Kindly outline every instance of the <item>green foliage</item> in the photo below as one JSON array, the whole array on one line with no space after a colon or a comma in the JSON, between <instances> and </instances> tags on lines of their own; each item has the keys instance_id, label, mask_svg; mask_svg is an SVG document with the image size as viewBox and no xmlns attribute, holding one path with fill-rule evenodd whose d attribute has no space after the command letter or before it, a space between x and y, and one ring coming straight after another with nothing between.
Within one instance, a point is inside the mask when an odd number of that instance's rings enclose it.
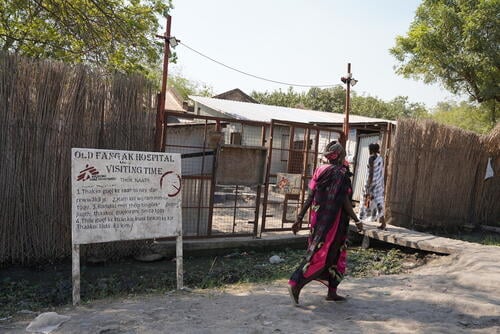
<instances>
[{"instance_id":1,"label":"green foliage","mask_svg":"<svg viewBox=\"0 0 500 334\"><path fill-rule=\"evenodd\" d=\"M370 96L359 96L354 93L351 99L351 113L364 116L379 118L385 118L389 114L389 110L388 103L378 98Z\"/></svg>"},{"instance_id":2,"label":"green foliage","mask_svg":"<svg viewBox=\"0 0 500 334\"><path fill-rule=\"evenodd\" d=\"M209 97L213 96L213 91L212 87L206 84L193 81L185 78L180 75L176 74L168 77L167 83L169 87L174 87L184 100L188 100L188 96L191 95L204 96Z\"/></svg>"},{"instance_id":3,"label":"green foliage","mask_svg":"<svg viewBox=\"0 0 500 334\"><path fill-rule=\"evenodd\" d=\"M250 95L256 100L263 104L279 106L294 108L304 108L305 96L303 93L295 92L292 87L289 87L287 91L283 92L281 89L270 92L259 92L253 91Z\"/></svg>"},{"instance_id":4,"label":"green foliage","mask_svg":"<svg viewBox=\"0 0 500 334\"><path fill-rule=\"evenodd\" d=\"M342 113L344 112L345 100L345 89L341 85L337 85L331 88L322 89L314 87L310 89L305 96L305 104L309 109L316 110L320 110L329 112Z\"/></svg>"},{"instance_id":5,"label":"green foliage","mask_svg":"<svg viewBox=\"0 0 500 334\"><path fill-rule=\"evenodd\" d=\"M499 246L500 248L500 234L483 230L475 231L470 232L464 231L459 231L453 234L442 233L442 236L459 240L482 244L482 245Z\"/></svg>"},{"instance_id":6,"label":"green foliage","mask_svg":"<svg viewBox=\"0 0 500 334\"><path fill-rule=\"evenodd\" d=\"M386 102L375 97L367 96L358 96L354 93L351 99L351 113L354 114L372 117L388 119L394 120L401 117L425 117L428 113L424 105L420 103L412 103L408 101L408 97L404 96L396 96L393 100Z\"/></svg>"},{"instance_id":7,"label":"green foliage","mask_svg":"<svg viewBox=\"0 0 500 334\"><path fill-rule=\"evenodd\" d=\"M334 87L323 89L315 87L309 89L308 93L301 93L294 91L293 87L289 87L287 91L285 92L280 89L272 92L252 92L251 96L258 101L263 104L295 108L317 110L331 112L342 113L344 108L345 92L342 86L338 85Z\"/></svg>"},{"instance_id":8,"label":"green foliage","mask_svg":"<svg viewBox=\"0 0 500 334\"><path fill-rule=\"evenodd\" d=\"M338 113L343 113L345 104L345 89L340 85L324 89L314 87L304 93L295 92L291 86L286 93L280 90L269 93L267 91L263 93L253 91L251 96L258 101L263 104L303 108ZM395 120L399 117L423 117L427 115L427 111L424 105L420 103L410 103L407 97L399 96L388 102L372 96L360 96L352 91L351 102L351 113L357 115Z\"/></svg>"},{"instance_id":9,"label":"green foliage","mask_svg":"<svg viewBox=\"0 0 500 334\"><path fill-rule=\"evenodd\" d=\"M424 0L417 10L415 18L410 27L406 36L397 36L396 44L390 51L399 62L397 73L407 77L413 77L422 79L426 82L441 82L445 88L454 93L466 93L475 101L481 103L489 102L490 121L493 125L496 121L495 116L496 103L500 100L500 88L497 81L500 76L500 57L498 51L498 42L500 38L500 0Z\"/></svg>"},{"instance_id":10,"label":"green foliage","mask_svg":"<svg viewBox=\"0 0 500 334\"><path fill-rule=\"evenodd\" d=\"M486 104L477 104L466 102L440 102L431 114L422 103L413 103L405 96L399 96L387 102L375 97L358 95L352 91L351 102L351 114L394 120L402 117L423 118L428 117L438 122L459 127L463 129L480 133L486 133L492 129L495 123L492 122L492 112ZM299 107L314 110L329 111L339 113L343 113L345 102L345 89L340 85L326 89L312 88L306 93L295 92L291 87L285 92L279 90L269 93L252 92L251 96L261 103L290 107ZM498 118L498 112L495 108L493 118Z\"/></svg>"},{"instance_id":11,"label":"green foliage","mask_svg":"<svg viewBox=\"0 0 500 334\"><path fill-rule=\"evenodd\" d=\"M397 249L392 249L387 253L382 251L369 248L370 249L356 249L349 253L349 275L356 277L367 277L372 276L375 274L383 274L388 275L401 273L402 269L401 265L405 255Z\"/></svg>"},{"instance_id":12,"label":"green foliage","mask_svg":"<svg viewBox=\"0 0 500 334\"><path fill-rule=\"evenodd\" d=\"M459 104L451 102L442 102L437 105L435 110L432 114L432 119L440 123L459 127L463 129L482 134L489 132L493 128L493 124L490 121L490 112L484 105L476 105L471 103L463 102Z\"/></svg>"},{"instance_id":13,"label":"green foliage","mask_svg":"<svg viewBox=\"0 0 500 334\"><path fill-rule=\"evenodd\" d=\"M127 73L140 73L153 76L153 72L158 70L164 43L155 36L159 28L158 18L167 14L172 2L160 0L70 0L42 0L38 1L22 0L0 0L0 49L29 57L56 59L71 63L95 64L109 69Z\"/></svg>"},{"instance_id":14,"label":"green foliage","mask_svg":"<svg viewBox=\"0 0 500 334\"><path fill-rule=\"evenodd\" d=\"M399 117L422 117L427 115L427 111L424 105L420 103L412 103L408 101L408 97L404 96L399 96L388 102L389 108L388 113L386 117L391 119L395 119Z\"/></svg>"}]
</instances>

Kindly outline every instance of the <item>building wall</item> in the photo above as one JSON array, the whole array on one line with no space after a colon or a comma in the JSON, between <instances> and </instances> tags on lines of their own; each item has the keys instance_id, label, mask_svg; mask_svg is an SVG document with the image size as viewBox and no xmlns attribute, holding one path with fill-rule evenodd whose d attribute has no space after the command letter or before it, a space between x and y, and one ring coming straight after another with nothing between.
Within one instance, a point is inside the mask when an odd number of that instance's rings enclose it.
<instances>
[{"instance_id":1,"label":"building wall","mask_svg":"<svg viewBox=\"0 0 500 334\"><path fill-rule=\"evenodd\" d=\"M276 126L274 130L273 143L273 154L271 164L270 173L275 174L279 172L286 172L289 152L289 127L285 126ZM247 129L239 125L229 125L225 140L226 143L230 143L230 132L242 132L242 145L247 145L256 146L260 145L260 128ZM352 172L356 168L358 136L364 132L352 127L349 132L346 148L346 159L349 161ZM317 164L321 163L322 157L322 153L327 144L333 140L339 140L338 135L330 133L320 132L318 143L318 155L309 157L310 167L314 166L314 159L317 159ZM196 109L198 114L226 118L226 115L198 103ZM295 140L303 140L304 134L303 129L295 129ZM385 132L379 132L380 138L379 143L382 148L385 138ZM268 126L266 129L266 137L269 137L270 130ZM315 146L313 135L311 139L313 147ZM359 173L361 169L357 168Z\"/></svg>"},{"instance_id":2,"label":"building wall","mask_svg":"<svg viewBox=\"0 0 500 334\"><path fill-rule=\"evenodd\" d=\"M203 152L204 138L204 126L167 126L167 144L166 151L170 153L192 154L201 153ZM196 175L211 174L213 169L213 156L209 155L207 156L188 157L182 159L182 175ZM206 151L210 149L205 149Z\"/></svg>"},{"instance_id":3,"label":"building wall","mask_svg":"<svg viewBox=\"0 0 500 334\"><path fill-rule=\"evenodd\" d=\"M197 115L208 116L219 117L223 118L227 118L228 117L224 114L208 107L195 101L194 108L194 110Z\"/></svg>"},{"instance_id":4,"label":"building wall","mask_svg":"<svg viewBox=\"0 0 500 334\"><path fill-rule=\"evenodd\" d=\"M262 146L262 127L260 126L244 125L240 123L231 123L223 126L224 140L224 144L231 144L247 146ZM240 139L241 139L239 143L232 140L232 137L235 138L235 134L239 134ZM268 127L266 130L266 134L268 134Z\"/></svg>"}]
</instances>

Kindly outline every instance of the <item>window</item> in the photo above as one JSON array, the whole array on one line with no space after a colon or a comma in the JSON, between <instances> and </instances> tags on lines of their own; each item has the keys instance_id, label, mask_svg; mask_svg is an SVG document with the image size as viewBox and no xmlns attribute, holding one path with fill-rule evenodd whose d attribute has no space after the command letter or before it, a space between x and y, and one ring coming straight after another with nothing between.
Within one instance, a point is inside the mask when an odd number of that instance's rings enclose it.
<instances>
[{"instance_id":1,"label":"window","mask_svg":"<svg viewBox=\"0 0 500 334\"><path fill-rule=\"evenodd\" d=\"M239 132L232 132L230 136L230 144L237 145L242 145L242 134Z\"/></svg>"}]
</instances>

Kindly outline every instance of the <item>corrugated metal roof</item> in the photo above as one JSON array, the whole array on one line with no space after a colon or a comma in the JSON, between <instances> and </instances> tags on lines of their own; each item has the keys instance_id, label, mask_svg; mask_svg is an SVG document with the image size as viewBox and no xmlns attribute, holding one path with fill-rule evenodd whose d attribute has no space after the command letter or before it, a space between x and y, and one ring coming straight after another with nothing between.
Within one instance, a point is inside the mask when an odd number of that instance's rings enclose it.
<instances>
[{"instance_id":1,"label":"corrugated metal roof","mask_svg":"<svg viewBox=\"0 0 500 334\"><path fill-rule=\"evenodd\" d=\"M344 114L285 107L260 104L227 100L197 96L189 96L192 100L224 114L228 117L244 120L248 120L264 122L270 122L271 119L305 123L342 124L344 120ZM390 123L395 123L395 121L349 114L349 124Z\"/></svg>"}]
</instances>

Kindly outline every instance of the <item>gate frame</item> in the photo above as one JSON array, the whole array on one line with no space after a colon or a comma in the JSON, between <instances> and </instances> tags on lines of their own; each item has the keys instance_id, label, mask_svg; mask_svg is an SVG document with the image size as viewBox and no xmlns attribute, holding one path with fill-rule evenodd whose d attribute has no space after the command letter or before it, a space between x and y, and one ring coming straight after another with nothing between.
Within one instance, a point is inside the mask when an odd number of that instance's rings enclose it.
<instances>
[{"instance_id":1,"label":"gate frame","mask_svg":"<svg viewBox=\"0 0 500 334\"><path fill-rule=\"evenodd\" d=\"M196 178L210 179L211 188L210 190L208 220L207 230L207 235L200 235L199 230L199 223L198 221L197 235L193 236L184 236L184 239L198 239L209 238L232 237L239 237L250 236L257 237L258 232L260 211L262 189L262 185L256 185L256 192L254 225L252 233L225 233L221 235L212 235L215 188L215 176L217 165L217 157L221 146L220 142L214 150L212 171L211 175L193 177ZM270 123L248 120L235 119L204 115L198 115L194 113L187 113L172 111L165 111L165 131L163 131L162 145L166 148L167 142L167 136L168 116L178 117L184 119L198 120L203 121L204 128L203 149L203 153L208 148L207 129L208 121L214 121L217 129L220 129L222 123L237 123L250 126L261 127L261 134L260 143L262 147L266 147L266 127L270 126ZM200 212L201 206L198 207ZM199 221L199 213L198 218Z\"/></svg>"},{"instance_id":2,"label":"gate frame","mask_svg":"<svg viewBox=\"0 0 500 334\"><path fill-rule=\"evenodd\" d=\"M163 134L162 144L166 145L168 116L178 117L183 119L200 120L205 127L203 142L204 153L208 146L207 133L208 121L213 121L220 130L221 123L236 124L261 127L260 144L263 148L267 148L267 153L264 180L263 185L257 185L256 190L254 227L252 233L225 233L221 235L212 235L212 224L214 208L215 184L215 174L217 166L217 154L220 149L220 142L214 150L213 170L211 175L202 176L205 179L210 178L211 186L209 204L207 235L200 235L185 237L190 238L236 237L247 236L260 237L263 232L271 232L290 231L291 227L284 227L282 222L282 228L266 228L266 220L269 194L271 166L273 154L274 130L276 126L290 127L287 169L290 164L290 151L298 151L293 148L293 141L296 128L304 129L305 142L302 150L303 160L301 175L301 189L298 201L301 207L303 205L307 188L307 166L309 162L309 154L315 154L313 165L313 170L317 168L319 152L319 141L321 132L337 133L339 142L344 142L347 138L338 124L320 123L315 124L273 119L269 122L246 120L216 116L200 115L193 113L170 111L165 111L165 130ZM387 123L386 129L376 128L384 141L381 146L386 152L391 140L391 132L393 132L393 124ZM309 149L312 134L316 143L313 149ZM355 124L356 129L363 128L363 124ZM267 127L269 127L269 135L267 136ZM364 123L364 128L368 127ZM262 204L262 214L260 211Z\"/></svg>"},{"instance_id":3,"label":"gate frame","mask_svg":"<svg viewBox=\"0 0 500 334\"><path fill-rule=\"evenodd\" d=\"M288 231L292 228L266 228L266 221L269 190L269 183L270 173L273 151L273 146L274 130L275 126L286 126L290 127L289 152L292 150L290 143L293 143L295 128L301 128L305 130L306 142L303 149L303 153L304 157L301 175L301 189L299 197L300 206L303 206L307 185L306 181L307 177L306 172L309 154L316 152L315 158L313 164L313 170L316 169L318 160L319 136L321 131L330 132L339 134L339 141L342 141L344 137L343 131L330 127L314 125L314 124L280 120L276 119L271 119L270 125L270 132L268 152L264 188L263 206L262 211L260 235L264 232L273 232ZM309 150L309 146L311 130L316 131L315 138L315 144L314 151ZM290 154L287 163L287 170L290 163ZM284 205L284 214L286 215L286 209ZM302 228L307 230L307 227ZM284 201L286 203L286 197Z\"/></svg>"}]
</instances>

